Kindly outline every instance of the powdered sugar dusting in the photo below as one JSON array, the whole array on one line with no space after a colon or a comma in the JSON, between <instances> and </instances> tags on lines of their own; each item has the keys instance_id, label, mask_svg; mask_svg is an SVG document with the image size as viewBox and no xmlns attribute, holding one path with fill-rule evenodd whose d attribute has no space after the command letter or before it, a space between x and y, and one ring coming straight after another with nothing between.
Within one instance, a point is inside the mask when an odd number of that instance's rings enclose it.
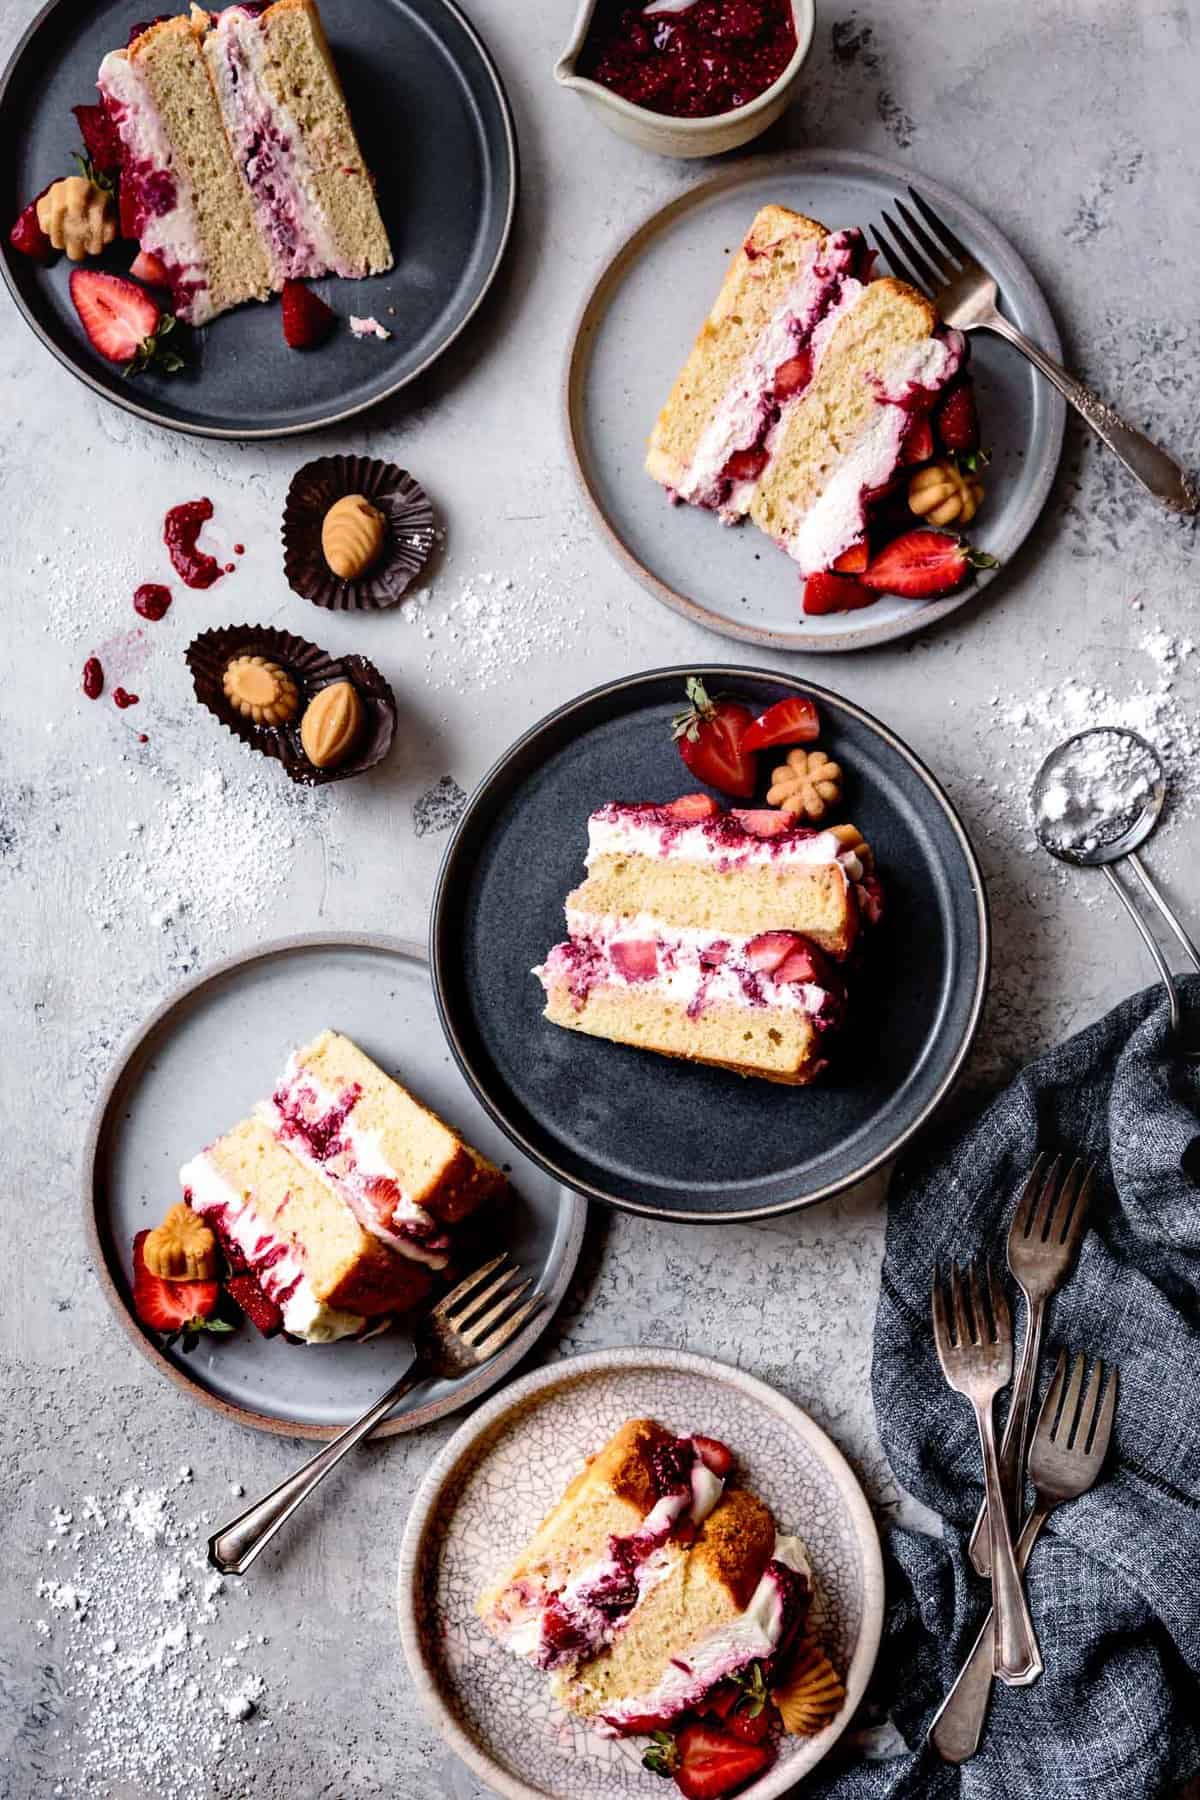
<instances>
[{"instance_id":1,"label":"powdered sugar dusting","mask_svg":"<svg viewBox=\"0 0 1200 1800\"><path fill-rule=\"evenodd\" d=\"M566 657L586 620L585 608L560 567L564 552L553 550L530 556L525 568L514 575L487 570L460 579L456 584L445 578L406 604L402 613L427 644L424 669L430 687L470 694L508 682L516 668Z\"/></svg>"}]
</instances>

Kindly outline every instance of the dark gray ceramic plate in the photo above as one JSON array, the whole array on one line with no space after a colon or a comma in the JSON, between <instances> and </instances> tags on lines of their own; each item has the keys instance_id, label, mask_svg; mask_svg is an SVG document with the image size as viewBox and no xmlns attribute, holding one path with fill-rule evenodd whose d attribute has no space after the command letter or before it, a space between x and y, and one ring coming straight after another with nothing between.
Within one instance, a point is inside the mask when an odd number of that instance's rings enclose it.
<instances>
[{"instance_id":1,"label":"dark gray ceramic plate","mask_svg":"<svg viewBox=\"0 0 1200 1800\"><path fill-rule=\"evenodd\" d=\"M443 862L431 920L431 957L438 1008L452 1049L483 1104L519 1147L573 1189L632 1211L688 1220L763 1217L824 1198L867 1175L901 1147L945 1095L970 1046L984 998L989 963L989 925L982 875L961 823L934 777L887 728L837 693L786 675L725 665L652 671L591 691L541 722L515 744L483 780L461 819ZM542 1019L543 992L530 971L563 934L563 902L582 877L588 814L607 799L663 802L696 787L678 757L669 728L689 673L701 673L710 694L731 694L757 712L791 692L814 696L822 716L821 744L847 771L844 817L853 821L875 849L888 914L855 978L852 1017L832 1070L813 1088L790 1088L656 1056L560 1029Z\"/></svg>"},{"instance_id":2,"label":"dark gray ceramic plate","mask_svg":"<svg viewBox=\"0 0 1200 1800\"><path fill-rule=\"evenodd\" d=\"M723 635L787 650L843 651L895 639L938 622L992 577L944 600L916 603L888 596L859 612L808 618L800 612L800 580L785 555L753 528L724 529L712 515L687 506L673 507L643 469L646 437L719 287L723 272L756 211L769 201L784 204L836 227L857 224L868 231L912 182L998 279L1005 314L1051 354L1060 356L1058 335L1045 300L1018 252L981 214L950 190L901 164L855 152L812 150L746 160L678 197L640 226L609 262L582 308L568 364L566 400L569 439L584 495L606 542L638 581L663 602ZM985 440L991 451L986 503L971 531L971 540L1005 564L1017 553L1046 499L1061 452L1066 404L1013 349L976 333L970 341Z\"/></svg>"},{"instance_id":3,"label":"dark gray ceramic plate","mask_svg":"<svg viewBox=\"0 0 1200 1800\"><path fill-rule=\"evenodd\" d=\"M119 1059L97 1106L84 1164L85 1221L105 1294L136 1344L159 1369L200 1401L248 1425L289 1435L326 1437L359 1414L408 1365L412 1342L401 1328L363 1343L299 1346L279 1338L264 1340L246 1323L231 1337L203 1338L194 1352L163 1351L136 1321L131 1308L131 1243L136 1231L155 1225L179 1196L177 1170L189 1155L246 1115L297 1046L329 1024L343 1030L512 1175L513 1200L489 1227L546 1292L547 1304L499 1357L465 1380L424 1386L381 1428L379 1436L411 1430L455 1410L494 1387L540 1337L564 1292L578 1256L586 1209L583 1201L512 1149L473 1097L446 1050L437 1022L427 965L420 949L395 939L347 934L285 940L220 965L187 985L148 1020ZM479 1255L495 1254L491 1235Z\"/></svg>"},{"instance_id":4,"label":"dark gray ceramic plate","mask_svg":"<svg viewBox=\"0 0 1200 1800\"><path fill-rule=\"evenodd\" d=\"M0 84L0 209L3 227L0 267L18 307L46 346L91 388L140 416L175 429L224 438L275 437L330 425L361 411L413 380L456 338L479 305L497 271L509 237L517 193L516 139L506 97L489 53L453 0L322 0L321 10L392 243L396 265L389 274L359 282L328 280L313 284L339 315L374 315L394 334L389 341L354 339L344 326L319 352L295 353L284 345L278 304L244 306L190 336L192 364L186 374L128 379L90 348L70 302L66 258L45 270L10 248L8 227L25 203L59 175L74 172L71 153L81 142L70 106L96 100L95 78L103 54L124 43L132 24L156 11L137 0L50 0L25 33ZM127 269L133 247L116 245L104 265Z\"/></svg>"}]
</instances>

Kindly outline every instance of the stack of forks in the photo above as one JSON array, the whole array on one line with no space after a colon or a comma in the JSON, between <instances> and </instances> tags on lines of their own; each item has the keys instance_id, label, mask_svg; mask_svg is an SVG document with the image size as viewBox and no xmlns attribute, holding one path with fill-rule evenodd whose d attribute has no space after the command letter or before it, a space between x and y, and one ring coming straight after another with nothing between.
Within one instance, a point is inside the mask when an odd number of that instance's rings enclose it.
<instances>
[{"instance_id":1,"label":"stack of forks","mask_svg":"<svg viewBox=\"0 0 1200 1800\"><path fill-rule=\"evenodd\" d=\"M933 1325L938 1357L948 1384L974 1407L982 1452L985 1498L970 1540L970 1558L978 1573L991 1578L993 1607L966 1662L930 1729L930 1739L945 1760L961 1764L979 1749L993 1677L1012 1687L1035 1682L1044 1668L1023 1584L1023 1573L1040 1531L1055 1507L1090 1490L1100 1473L1111 1438L1117 1395L1117 1370L1062 1351L1031 1437L1029 1428L1047 1306L1075 1267L1094 1185L1094 1171L1078 1160L1038 1157L1016 1206L1007 1241L1008 1266L1025 1300L1027 1327L1002 1442L997 1446L993 1402L1012 1379L1014 1359L1012 1317L1002 1280L986 1262L934 1270L932 1302ZM1025 1510L1026 1479L1032 1484L1035 1499Z\"/></svg>"}]
</instances>

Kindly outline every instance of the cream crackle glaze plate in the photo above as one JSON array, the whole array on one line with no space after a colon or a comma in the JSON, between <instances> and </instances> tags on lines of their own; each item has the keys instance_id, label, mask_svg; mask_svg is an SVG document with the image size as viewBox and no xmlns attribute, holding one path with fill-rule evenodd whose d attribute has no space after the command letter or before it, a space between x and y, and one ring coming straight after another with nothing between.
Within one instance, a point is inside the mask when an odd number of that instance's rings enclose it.
<instances>
[{"instance_id":1,"label":"cream crackle glaze plate","mask_svg":"<svg viewBox=\"0 0 1200 1800\"><path fill-rule=\"evenodd\" d=\"M841 1734L861 1697L879 1648L883 1581L878 1538L865 1497L842 1454L805 1412L752 1376L702 1356L657 1349L607 1350L569 1359L528 1375L485 1404L455 1434L432 1465L413 1502L401 1548L398 1583L399 1622L406 1658L420 1697L451 1747L496 1793L519 1800L656 1800L660 1784L641 1765L646 1739L606 1740L586 1730L551 1701L545 1676L511 1657L486 1634L474 1616L475 1597L516 1554L582 1464L626 1419L651 1415L672 1430L715 1435L731 1447L747 1483L771 1507L781 1530L803 1537L814 1567L816 1590L810 1627L821 1639L844 1680L847 1698L838 1717L815 1738L783 1738L778 1762L744 1793L744 1800L775 1800L818 1762Z\"/></svg>"}]
</instances>

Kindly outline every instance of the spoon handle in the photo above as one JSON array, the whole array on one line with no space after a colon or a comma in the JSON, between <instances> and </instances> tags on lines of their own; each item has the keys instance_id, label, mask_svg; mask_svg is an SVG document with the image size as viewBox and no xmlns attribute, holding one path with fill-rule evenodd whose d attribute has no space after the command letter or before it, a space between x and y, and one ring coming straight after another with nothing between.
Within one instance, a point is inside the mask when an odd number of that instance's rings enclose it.
<instances>
[{"instance_id":1,"label":"spoon handle","mask_svg":"<svg viewBox=\"0 0 1200 1800\"><path fill-rule=\"evenodd\" d=\"M1194 968L1200 973L1200 953L1178 917L1150 875L1141 858L1132 851L1127 858L1144 890L1168 925Z\"/></svg>"},{"instance_id":2,"label":"spoon handle","mask_svg":"<svg viewBox=\"0 0 1200 1800\"><path fill-rule=\"evenodd\" d=\"M1109 864L1101 864L1103 871L1140 934L1155 963L1167 993L1170 1012L1170 1023L1172 1035L1178 1035L1181 1022L1181 1008L1172 973L1166 960L1149 927Z\"/></svg>"}]
</instances>

